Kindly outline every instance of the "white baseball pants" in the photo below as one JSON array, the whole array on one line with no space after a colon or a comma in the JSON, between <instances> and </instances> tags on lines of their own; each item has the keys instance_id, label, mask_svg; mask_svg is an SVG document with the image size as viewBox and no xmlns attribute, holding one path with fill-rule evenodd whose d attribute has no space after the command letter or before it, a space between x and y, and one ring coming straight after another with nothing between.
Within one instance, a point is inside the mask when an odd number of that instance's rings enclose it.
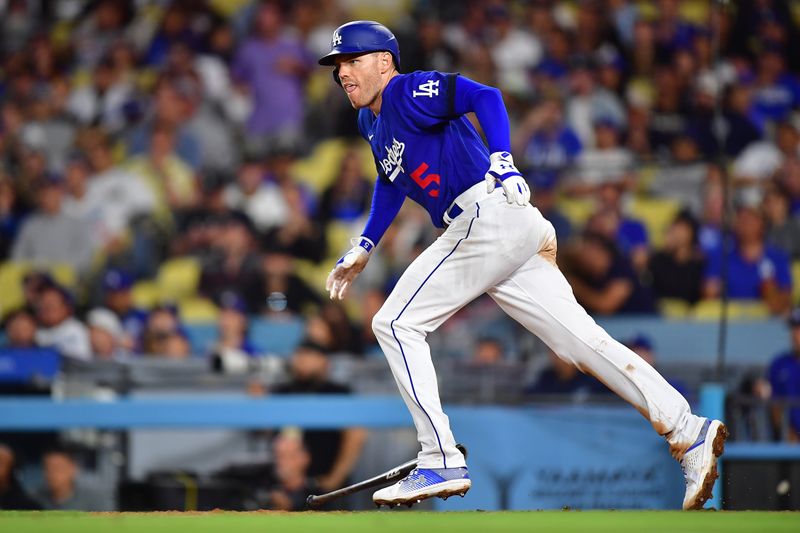
<instances>
[{"instance_id":1,"label":"white baseball pants","mask_svg":"<svg viewBox=\"0 0 800 533\"><path fill-rule=\"evenodd\" d=\"M554 263L555 233L552 224L533 206L521 207L507 203L500 187L491 194L485 193L485 182L480 182L458 197L455 203L464 209L440 237L409 266L374 319L372 326L415 423L420 444L419 466L425 468L451 468L465 465L440 402L436 375L426 337L459 309L483 293L488 293L505 312L545 342L558 356L599 379L647 418L659 434L664 435L677 458L695 440L703 419L692 414L686 400L654 369L633 352L609 336L578 304L567 281Z\"/></svg>"}]
</instances>

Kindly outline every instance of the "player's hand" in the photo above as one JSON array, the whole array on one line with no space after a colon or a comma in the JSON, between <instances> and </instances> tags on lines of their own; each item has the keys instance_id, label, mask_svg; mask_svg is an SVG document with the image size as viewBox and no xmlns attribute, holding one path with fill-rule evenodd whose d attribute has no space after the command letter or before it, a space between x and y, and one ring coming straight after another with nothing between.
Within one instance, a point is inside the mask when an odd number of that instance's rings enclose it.
<instances>
[{"instance_id":1,"label":"player's hand","mask_svg":"<svg viewBox=\"0 0 800 533\"><path fill-rule=\"evenodd\" d=\"M528 204L530 200L530 189L525 180L514 164L513 158L509 152L495 152L490 155L490 167L485 176L487 188L487 193L491 193L496 187L497 183L500 183L506 196L508 203L523 206Z\"/></svg>"},{"instance_id":2,"label":"player's hand","mask_svg":"<svg viewBox=\"0 0 800 533\"><path fill-rule=\"evenodd\" d=\"M348 288L359 273L363 270L366 265L374 245L372 241L364 236L357 239L353 239L354 246L343 256L339 260L334 268L330 273L326 281L326 289L329 293L331 299L343 299Z\"/></svg>"}]
</instances>

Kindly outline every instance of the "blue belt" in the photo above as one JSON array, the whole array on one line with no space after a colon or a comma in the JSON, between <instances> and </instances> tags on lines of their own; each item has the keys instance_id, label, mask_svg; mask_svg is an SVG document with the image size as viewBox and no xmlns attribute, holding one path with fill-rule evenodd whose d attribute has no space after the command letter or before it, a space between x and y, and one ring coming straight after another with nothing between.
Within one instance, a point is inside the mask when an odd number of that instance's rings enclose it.
<instances>
[{"instance_id":1,"label":"blue belt","mask_svg":"<svg viewBox=\"0 0 800 533\"><path fill-rule=\"evenodd\" d=\"M451 219L449 220L453 220L461 214L463 213L463 209L457 204L453 204L448 210L445 215Z\"/></svg>"}]
</instances>

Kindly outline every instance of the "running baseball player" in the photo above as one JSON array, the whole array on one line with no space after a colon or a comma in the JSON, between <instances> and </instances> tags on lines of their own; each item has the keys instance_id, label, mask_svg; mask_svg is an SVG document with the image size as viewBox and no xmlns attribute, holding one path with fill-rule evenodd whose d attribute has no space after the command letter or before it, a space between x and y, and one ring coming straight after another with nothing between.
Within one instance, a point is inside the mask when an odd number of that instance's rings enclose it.
<instances>
[{"instance_id":1,"label":"running baseball player","mask_svg":"<svg viewBox=\"0 0 800 533\"><path fill-rule=\"evenodd\" d=\"M722 422L694 416L686 400L646 362L610 336L577 303L569 285L555 263L556 239L553 227L530 202L530 190L510 155L510 124L500 91L458 75L432 71L401 74L399 50L395 37L385 26L373 21L353 21L334 30L331 52L318 60L321 65L333 66L333 77L358 113L358 129L371 146L378 172L369 218L362 234L329 274L326 285L331 298L342 299L408 196L427 210L434 225L446 231L408 267L371 324L415 423L421 448L416 469L398 483L374 492L373 501L379 505L410 505L428 498L465 494L472 484L440 401L435 371L426 337L465 304L487 292L506 313L543 340L556 354L602 382L637 409L668 442L673 456L679 460L687 482L683 509L699 509L710 498L727 432ZM474 111L488 141L488 149L464 114Z\"/></svg>"}]
</instances>

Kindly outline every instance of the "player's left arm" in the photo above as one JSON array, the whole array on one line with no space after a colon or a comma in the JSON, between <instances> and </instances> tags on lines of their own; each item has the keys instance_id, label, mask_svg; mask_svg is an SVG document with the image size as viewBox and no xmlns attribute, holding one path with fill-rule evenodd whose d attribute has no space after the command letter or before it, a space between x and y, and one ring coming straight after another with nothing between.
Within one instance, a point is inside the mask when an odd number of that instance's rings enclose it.
<instances>
[{"instance_id":1,"label":"player's left arm","mask_svg":"<svg viewBox=\"0 0 800 533\"><path fill-rule=\"evenodd\" d=\"M515 166L511 154L510 131L510 123L500 90L461 76L455 76L453 102L454 112L458 115L474 112L485 134L490 152L490 167L485 176L488 192L492 192L498 182L502 186L508 202L526 206L530 200L530 190L526 181Z\"/></svg>"},{"instance_id":2,"label":"player's left arm","mask_svg":"<svg viewBox=\"0 0 800 533\"><path fill-rule=\"evenodd\" d=\"M433 71L407 75L394 91L402 101L397 105L405 118L423 129L432 127L470 112L475 113L487 139L490 153L490 167L485 176L488 192L492 192L498 182L502 185L509 203L525 205L530 201L530 189L513 162L510 139L510 123L500 90L456 74Z\"/></svg>"}]
</instances>

